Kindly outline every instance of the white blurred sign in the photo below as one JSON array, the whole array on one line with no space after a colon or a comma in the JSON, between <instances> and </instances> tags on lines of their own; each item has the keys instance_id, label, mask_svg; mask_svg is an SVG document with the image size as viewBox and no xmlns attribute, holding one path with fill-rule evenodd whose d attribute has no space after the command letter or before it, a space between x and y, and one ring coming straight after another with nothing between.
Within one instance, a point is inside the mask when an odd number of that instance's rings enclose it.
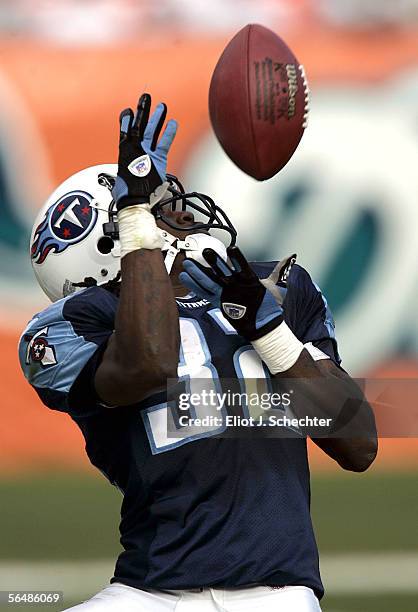
<instances>
[{"instance_id":1,"label":"white blurred sign","mask_svg":"<svg viewBox=\"0 0 418 612\"><path fill-rule=\"evenodd\" d=\"M331 23L335 25L339 25L365 27L372 25L401 24L409 24L418 21L418 0L318 0L318 11Z\"/></svg>"},{"instance_id":2,"label":"white blurred sign","mask_svg":"<svg viewBox=\"0 0 418 612\"><path fill-rule=\"evenodd\" d=\"M305 266L319 285L328 289L336 308L337 333L344 364L354 373L361 373L395 354L403 344L414 344L418 350L418 329L416 313L418 305L418 75L414 73L380 88L323 89L314 91L310 125L294 158L278 176L265 183L258 183L238 170L224 154L212 135L192 153L185 183L193 189L209 193L227 212L238 228L239 243L250 257L267 260L298 252L298 262Z\"/></svg>"}]
</instances>

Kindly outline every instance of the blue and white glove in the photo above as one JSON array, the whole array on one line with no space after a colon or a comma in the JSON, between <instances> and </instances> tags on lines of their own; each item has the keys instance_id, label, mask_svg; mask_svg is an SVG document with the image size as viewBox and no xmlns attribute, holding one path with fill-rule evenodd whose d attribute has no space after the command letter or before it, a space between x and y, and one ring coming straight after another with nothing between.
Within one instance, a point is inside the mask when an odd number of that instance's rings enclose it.
<instances>
[{"instance_id":1,"label":"blue and white glove","mask_svg":"<svg viewBox=\"0 0 418 612\"><path fill-rule=\"evenodd\" d=\"M120 113L120 134L118 168L118 173L112 193L118 211L136 204L149 204L151 207L163 198L168 188L168 183L166 178L167 156L177 131L177 123L174 119L169 121L159 142L159 137L166 118L167 108L163 103L158 104L150 119L151 98L150 94L145 93L139 98L136 115L129 107Z\"/></svg>"},{"instance_id":2,"label":"blue and white glove","mask_svg":"<svg viewBox=\"0 0 418 612\"><path fill-rule=\"evenodd\" d=\"M226 250L232 267L225 263L213 249L205 249L202 255L211 267L206 267L193 260L186 259L183 264L185 272L180 273L180 281L195 293L221 309L225 317L240 335L251 341L259 339L280 325L283 320L283 309L271 292L266 289L249 265L241 251L236 247L232 247Z\"/></svg>"},{"instance_id":3,"label":"blue and white glove","mask_svg":"<svg viewBox=\"0 0 418 612\"><path fill-rule=\"evenodd\" d=\"M251 268L243 255L237 247L230 247L227 251L231 267L212 249L203 249L203 256L210 267L206 267L193 260L186 259L183 264L185 271L180 274L180 281L195 293L221 309L225 317L241 336L249 340L272 374L288 371L296 362L303 349L303 345L293 333L284 320L282 302L277 285L285 283L296 256L292 256L279 263L267 279L260 280Z\"/></svg>"}]
</instances>

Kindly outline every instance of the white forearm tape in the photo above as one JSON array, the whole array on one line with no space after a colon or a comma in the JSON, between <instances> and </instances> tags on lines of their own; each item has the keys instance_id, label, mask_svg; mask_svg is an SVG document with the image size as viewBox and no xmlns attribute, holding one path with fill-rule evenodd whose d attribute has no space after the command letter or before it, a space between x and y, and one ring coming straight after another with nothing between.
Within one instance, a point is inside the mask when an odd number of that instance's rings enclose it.
<instances>
[{"instance_id":1,"label":"white forearm tape","mask_svg":"<svg viewBox=\"0 0 418 612\"><path fill-rule=\"evenodd\" d=\"M296 362L305 346L296 337L284 321L279 326L261 338L252 342L253 347L257 352L272 374L285 371L291 368Z\"/></svg>"},{"instance_id":2,"label":"white forearm tape","mask_svg":"<svg viewBox=\"0 0 418 612\"><path fill-rule=\"evenodd\" d=\"M156 220L150 211L150 205L146 204L140 204L127 207L118 212L119 237L122 257L133 251L141 249L161 249L164 243L163 239L156 224Z\"/></svg>"}]
</instances>

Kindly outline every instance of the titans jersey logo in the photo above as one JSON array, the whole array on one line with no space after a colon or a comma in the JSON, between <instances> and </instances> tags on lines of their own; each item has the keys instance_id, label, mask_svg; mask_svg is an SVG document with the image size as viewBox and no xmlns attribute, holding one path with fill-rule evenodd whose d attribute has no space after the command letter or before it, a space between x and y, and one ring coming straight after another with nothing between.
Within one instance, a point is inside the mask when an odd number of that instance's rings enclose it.
<instances>
[{"instance_id":1,"label":"titans jersey logo","mask_svg":"<svg viewBox=\"0 0 418 612\"><path fill-rule=\"evenodd\" d=\"M61 253L70 246L83 240L92 230L96 223L98 215L97 210L92 205L93 197L84 191L73 191L63 196L53 205L48 209L43 220L35 230L31 250L31 256L34 263L42 264L50 252Z\"/></svg>"},{"instance_id":2,"label":"titans jersey logo","mask_svg":"<svg viewBox=\"0 0 418 612\"><path fill-rule=\"evenodd\" d=\"M45 327L30 338L27 346L26 355L26 364L28 365L32 362L38 363L42 366L45 367L58 364L57 363L54 346L49 345L47 338L48 332L48 327Z\"/></svg>"}]
</instances>

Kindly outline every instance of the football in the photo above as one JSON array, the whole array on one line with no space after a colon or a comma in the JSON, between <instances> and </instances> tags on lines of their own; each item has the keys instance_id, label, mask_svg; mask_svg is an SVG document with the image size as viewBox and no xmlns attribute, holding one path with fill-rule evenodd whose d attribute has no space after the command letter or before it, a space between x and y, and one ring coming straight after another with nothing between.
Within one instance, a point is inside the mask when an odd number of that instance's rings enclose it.
<instances>
[{"instance_id":1,"label":"football","mask_svg":"<svg viewBox=\"0 0 418 612\"><path fill-rule=\"evenodd\" d=\"M257 24L249 24L237 33L224 50L214 70L209 91L209 114L214 131L221 145L231 160L244 172L260 181L271 178L285 166L295 151L307 126L309 91L304 69L284 41L270 29Z\"/></svg>"}]
</instances>

